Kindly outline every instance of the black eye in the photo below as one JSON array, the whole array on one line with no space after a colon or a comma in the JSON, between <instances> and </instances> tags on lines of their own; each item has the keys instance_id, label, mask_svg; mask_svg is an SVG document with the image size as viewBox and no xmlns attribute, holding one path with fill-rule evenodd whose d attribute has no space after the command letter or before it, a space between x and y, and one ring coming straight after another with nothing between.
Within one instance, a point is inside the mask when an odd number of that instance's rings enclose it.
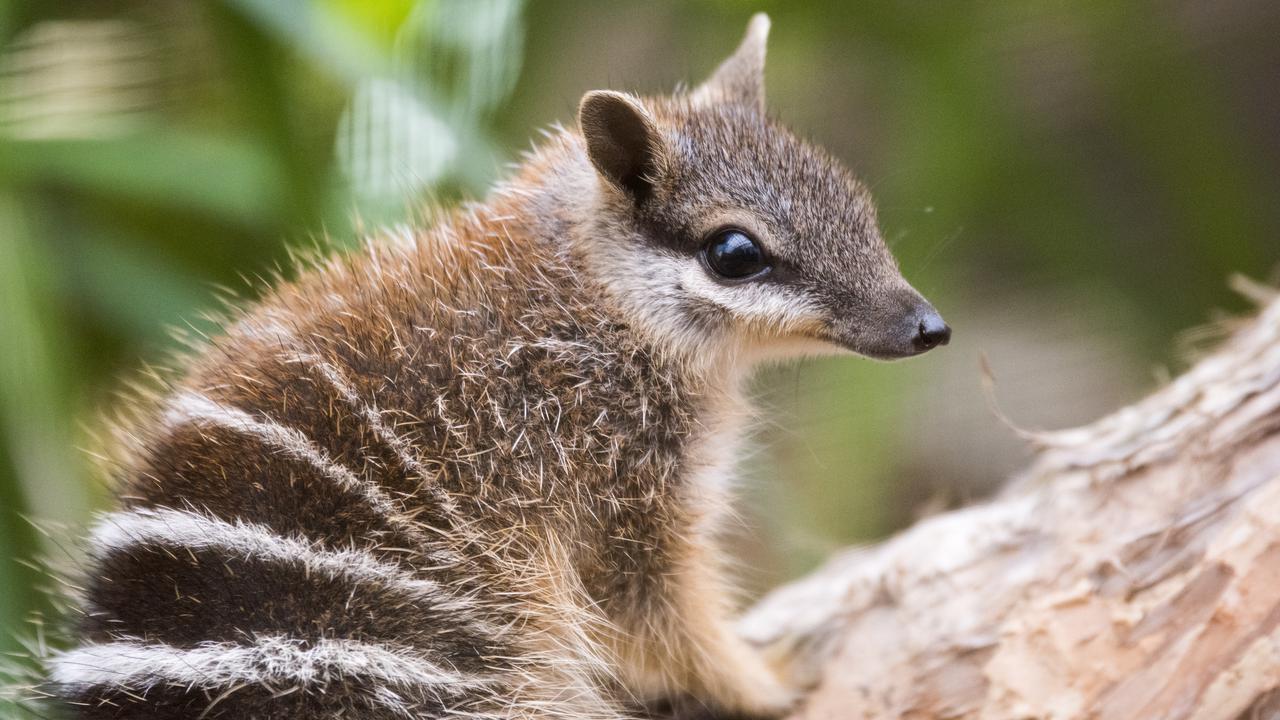
<instances>
[{"instance_id":1,"label":"black eye","mask_svg":"<svg viewBox=\"0 0 1280 720\"><path fill-rule=\"evenodd\" d=\"M725 229L712 236L704 251L705 261L710 270L722 278L740 280L759 275L768 270L769 266L763 250L758 243L743 231L738 229Z\"/></svg>"}]
</instances>

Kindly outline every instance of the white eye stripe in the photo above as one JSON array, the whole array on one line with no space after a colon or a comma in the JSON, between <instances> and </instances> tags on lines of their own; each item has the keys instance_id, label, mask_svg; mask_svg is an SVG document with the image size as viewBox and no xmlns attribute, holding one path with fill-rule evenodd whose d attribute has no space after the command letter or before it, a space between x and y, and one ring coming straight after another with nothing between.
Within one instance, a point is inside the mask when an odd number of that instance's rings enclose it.
<instances>
[{"instance_id":1,"label":"white eye stripe","mask_svg":"<svg viewBox=\"0 0 1280 720\"><path fill-rule=\"evenodd\" d=\"M688 267L681 274L681 281L689 292L713 302L743 320L769 323L783 329L822 319L821 307L804 295L802 291L782 283L770 283L748 282L726 285L710 277L700 267Z\"/></svg>"},{"instance_id":2,"label":"white eye stripe","mask_svg":"<svg viewBox=\"0 0 1280 720\"><path fill-rule=\"evenodd\" d=\"M640 241L615 243L590 243L587 260L609 291L610 299L660 347L696 364L723 367L723 362L740 359L744 341L751 344L774 335L779 338L807 335L815 324L825 322L822 306L799 287L783 282L728 282L712 275L712 270L694 253ZM724 323L707 323L719 311Z\"/></svg>"}]
</instances>

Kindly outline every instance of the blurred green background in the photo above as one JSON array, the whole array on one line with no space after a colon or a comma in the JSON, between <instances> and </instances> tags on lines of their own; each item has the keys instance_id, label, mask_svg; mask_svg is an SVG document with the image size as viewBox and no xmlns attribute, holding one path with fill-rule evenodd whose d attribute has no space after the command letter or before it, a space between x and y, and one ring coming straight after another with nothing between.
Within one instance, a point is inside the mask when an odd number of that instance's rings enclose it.
<instances>
[{"instance_id":1,"label":"blurred green background","mask_svg":"<svg viewBox=\"0 0 1280 720\"><path fill-rule=\"evenodd\" d=\"M580 94L599 86L654 92L701 79L737 42L752 11L767 10L774 19L768 74L771 111L848 162L878 196L883 227L907 274L955 326L956 342L946 350L903 365L833 359L765 373L755 389L766 407L754 452L744 459L745 523L734 535L752 591L801 572L840 545L882 537L918 515L983 496L1024 460L1024 449L986 408L978 357L989 357L1000 405L1021 426L1061 427L1088 420L1142 395L1183 364L1174 335L1222 313L1248 309L1225 285L1232 272L1273 281L1280 245L1280 6L1265 0L894 2L614 2L554 0L88 0L0 3L0 650L12 651L35 630L25 620L51 604L40 589L55 584L30 564L43 557L65 565L63 527L76 528L109 497L90 469L102 412L144 363L164 365L176 343L170 330L209 331L201 313L227 293L253 296L256 278L288 264L288 248L326 241L349 246L363 227L400 222L420 199L479 196L544 126L571 121Z\"/></svg>"}]
</instances>

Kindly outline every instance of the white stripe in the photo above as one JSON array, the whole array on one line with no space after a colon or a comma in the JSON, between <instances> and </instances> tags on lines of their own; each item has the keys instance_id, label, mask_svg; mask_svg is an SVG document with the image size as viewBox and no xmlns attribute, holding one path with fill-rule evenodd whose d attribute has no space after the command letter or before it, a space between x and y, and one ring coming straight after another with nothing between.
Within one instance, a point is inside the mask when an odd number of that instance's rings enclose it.
<instances>
[{"instance_id":1,"label":"white stripe","mask_svg":"<svg viewBox=\"0 0 1280 720\"><path fill-rule=\"evenodd\" d=\"M373 509L420 544L426 544L426 538L415 524L403 517L390 497L375 483L361 480L347 468L335 462L321 449L300 432L273 422L257 419L240 409L219 404L204 396L193 392L188 392L175 396L165 418L171 427L190 422L225 428L256 438L288 456L306 462L340 487L361 494Z\"/></svg>"},{"instance_id":2,"label":"white stripe","mask_svg":"<svg viewBox=\"0 0 1280 720\"><path fill-rule=\"evenodd\" d=\"M381 412L370 403L365 401L339 368L314 353L293 350L285 359L316 371L345 402L361 414L377 439L390 448L403 467L419 478L441 505L444 512L453 515L457 515L457 506L451 497L437 486L427 484L428 479L434 475L421 463L411 445L396 432L384 423ZM296 336L289 329L274 321L261 321L258 325L242 324L242 330L251 337L269 336L282 344L296 342Z\"/></svg>"},{"instance_id":3,"label":"white stripe","mask_svg":"<svg viewBox=\"0 0 1280 720\"><path fill-rule=\"evenodd\" d=\"M280 636L259 636L250 644L211 641L186 650L165 644L146 644L134 640L85 645L56 655L50 661L50 680L74 692L104 686L142 692L164 684L209 688L259 683L317 685L344 678L369 678L393 687L452 690L487 686L490 681L440 666L421 654L403 648L345 640L328 639L306 642ZM385 697L385 693L374 692L375 697Z\"/></svg>"},{"instance_id":4,"label":"white stripe","mask_svg":"<svg viewBox=\"0 0 1280 720\"><path fill-rule=\"evenodd\" d=\"M292 359L317 371L343 399L346 403L359 411L378 440L390 448L404 467L421 480L421 487L426 489L439 504L442 512L455 519L460 517L460 512L452 497L437 484L429 482L436 474L430 471L421 463L411 445L384 423L381 412L371 404L363 400L354 387L343 375L337 367L310 353L296 353ZM459 528L466 527L460 524Z\"/></svg>"},{"instance_id":5,"label":"white stripe","mask_svg":"<svg viewBox=\"0 0 1280 720\"><path fill-rule=\"evenodd\" d=\"M378 439L393 450L401 464L421 479L425 480L432 475L419 461L407 442L383 423L381 413L369 403L364 402L355 389L342 375L336 367L313 355L299 353L294 360L308 365L318 371L347 404L358 409Z\"/></svg>"},{"instance_id":6,"label":"white stripe","mask_svg":"<svg viewBox=\"0 0 1280 720\"><path fill-rule=\"evenodd\" d=\"M317 371L342 398L346 403L359 411L378 439L390 448L404 467L425 481L430 475L406 441L383 423L381 413L374 407L362 399L354 387L339 369L319 356L309 352L291 351L285 360L304 365ZM279 322L267 319L241 322L238 327L243 334L254 339L275 341L282 345L298 343L294 332ZM440 499L452 506L452 500L446 496Z\"/></svg>"},{"instance_id":7,"label":"white stripe","mask_svg":"<svg viewBox=\"0 0 1280 720\"><path fill-rule=\"evenodd\" d=\"M302 565L309 572L336 579L375 583L432 602L434 608L452 611L474 611L474 605L466 600L452 596L436 581L414 577L393 565L380 561L365 551L353 550L324 550L307 541L281 535L264 526L238 521L232 523L195 513L170 509L144 509L130 512L116 512L105 515L93 529L90 541L99 560L111 551L126 552L139 545L166 544L183 548L216 550L249 558Z\"/></svg>"}]
</instances>

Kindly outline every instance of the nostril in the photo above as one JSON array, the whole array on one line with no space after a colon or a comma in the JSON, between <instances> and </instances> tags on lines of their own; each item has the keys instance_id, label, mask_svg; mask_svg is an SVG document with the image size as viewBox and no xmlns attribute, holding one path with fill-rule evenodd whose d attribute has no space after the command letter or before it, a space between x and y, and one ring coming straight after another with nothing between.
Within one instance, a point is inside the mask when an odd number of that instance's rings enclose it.
<instances>
[{"instance_id":1,"label":"nostril","mask_svg":"<svg viewBox=\"0 0 1280 720\"><path fill-rule=\"evenodd\" d=\"M951 336L951 330L939 315L931 313L919 321L917 334L914 340L914 345L917 350L923 352L938 346L948 344Z\"/></svg>"}]
</instances>

